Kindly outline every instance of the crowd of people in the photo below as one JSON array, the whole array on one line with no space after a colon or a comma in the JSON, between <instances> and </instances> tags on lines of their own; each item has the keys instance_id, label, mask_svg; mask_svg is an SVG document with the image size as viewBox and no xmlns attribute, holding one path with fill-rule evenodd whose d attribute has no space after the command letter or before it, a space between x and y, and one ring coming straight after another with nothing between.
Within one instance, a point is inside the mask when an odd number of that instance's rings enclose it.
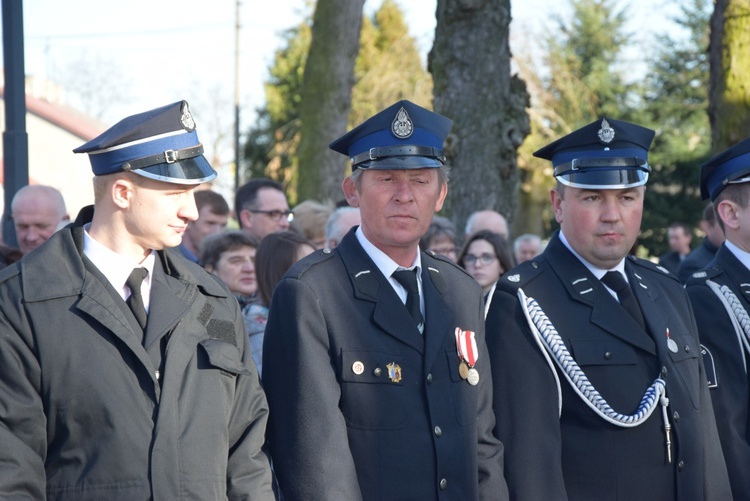
<instances>
[{"instance_id":1,"label":"crowd of people","mask_svg":"<svg viewBox=\"0 0 750 501\"><path fill-rule=\"evenodd\" d=\"M640 229L653 131L627 122L602 117L534 153L551 162L556 183L549 198L560 229L547 241L531 233L512 238L505 216L487 208L472 213L462 231L440 213L451 177L442 148L453 122L408 101L397 101L329 145L352 162L338 206L307 199L291 209L283 185L269 179L252 179L236 191L233 210L221 194L205 188L217 175L204 157L186 101L130 116L74 151L90 156L96 199L72 222L59 191L47 186L26 186L10 204L19 248L1 247L0 296L0 499L402 499L406 500L673 499L750 499L750 483L743 470L750 458L750 402L746 360L750 350L750 215L750 139L703 164L700 189L708 203L699 226L706 238L692 249L692 227L678 221L668 227L669 251L655 263L631 255Z\"/></svg>"}]
</instances>

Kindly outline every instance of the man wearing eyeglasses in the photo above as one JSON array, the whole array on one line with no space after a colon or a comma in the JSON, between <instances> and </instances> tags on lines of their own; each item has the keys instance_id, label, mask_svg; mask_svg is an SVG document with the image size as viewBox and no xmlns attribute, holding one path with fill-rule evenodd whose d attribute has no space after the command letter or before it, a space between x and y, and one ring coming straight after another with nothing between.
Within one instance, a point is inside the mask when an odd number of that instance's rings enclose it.
<instances>
[{"instance_id":1,"label":"man wearing eyeglasses","mask_svg":"<svg viewBox=\"0 0 750 501\"><path fill-rule=\"evenodd\" d=\"M249 181L238 190L235 199L235 213L241 228L256 238L260 242L267 234L288 230L294 215L290 210L282 185L270 179L261 178Z\"/></svg>"}]
</instances>

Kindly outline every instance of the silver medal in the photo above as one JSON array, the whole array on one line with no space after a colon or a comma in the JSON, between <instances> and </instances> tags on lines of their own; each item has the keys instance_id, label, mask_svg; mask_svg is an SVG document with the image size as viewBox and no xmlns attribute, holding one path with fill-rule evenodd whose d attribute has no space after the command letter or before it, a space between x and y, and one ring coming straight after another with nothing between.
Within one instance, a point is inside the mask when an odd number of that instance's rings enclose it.
<instances>
[{"instance_id":1,"label":"silver medal","mask_svg":"<svg viewBox=\"0 0 750 501\"><path fill-rule=\"evenodd\" d=\"M668 344L668 348L671 352L676 353L678 352L678 346L676 342L673 339L669 338L667 344Z\"/></svg>"},{"instance_id":2,"label":"silver medal","mask_svg":"<svg viewBox=\"0 0 750 501\"><path fill-rule=\"evenodd\" d=\"M474 368L473 367L469 369L468 374L468 379L469 384L473 385L477 385L479 381L479 375L478 371Z\"/></svg>"}]
</instances>

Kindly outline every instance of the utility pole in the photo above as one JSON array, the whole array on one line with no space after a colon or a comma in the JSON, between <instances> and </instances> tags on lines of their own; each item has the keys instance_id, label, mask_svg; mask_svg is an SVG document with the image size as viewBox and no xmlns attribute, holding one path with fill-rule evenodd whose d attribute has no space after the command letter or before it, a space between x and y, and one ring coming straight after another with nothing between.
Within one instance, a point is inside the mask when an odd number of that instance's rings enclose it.
<instances>
[{"instance_id":1,"label":"utility pole","mask_svg":"<svg viewBox=\"0 0 750 501\"><path fill-rule=\"evenodd\" d=\"M241 167L240 160L241 156L240 147L240 92L239 87L240 75L240 27L240 0L236 0L236 15L235 38L235 75L234 110L235 114L234 129L235 174L234 185L235 194L240 185L240 173Z\"/></svg>"},{"instance_id":2,"label":"utility pole","mask_svg":"<svg viewBox=\"0 0 750 501\"><path fill-rule=\"evenodd\" d=\"M3 135L4 169L4 212L2 224L2 236L6 245L13 246L17 245L13 223L10 218L12 198L19 189L28 184L28 136L26 130L25 80L23 21L22 0L2 0L2 10L4 82L5 128Z\"/></svg>"}]
</instances>

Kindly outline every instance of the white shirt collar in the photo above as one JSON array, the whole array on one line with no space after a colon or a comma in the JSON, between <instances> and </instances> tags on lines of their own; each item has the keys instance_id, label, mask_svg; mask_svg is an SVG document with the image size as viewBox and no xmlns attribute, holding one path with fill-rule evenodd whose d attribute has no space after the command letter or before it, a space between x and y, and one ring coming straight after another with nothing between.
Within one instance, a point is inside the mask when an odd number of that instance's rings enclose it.
<instances>
[{"instance_id":1,"label":"white shirt collar","mask_svg":"<svg viewBox=\"0 0 750 501\"><path fill-rule=\"evenodd\" d=\"M142 263L138 263L113 251L90 236L88 232L89 225L85 225L84 230L84 244L83 249L84 253L105 277L124 300L130 295L130 291L125 284L128 277L134 268L143 267L147 269L148 274L142 285L142 292L144 304L147 312L150 304L150 292L151 280L155 263L155 254L153 250Z\"/></svg>"},{"instance_id":2,"label":"white shirt collar","mask_svg":"<svg viewBox=\"0 0 750 501\"><path fill-rule=\"evenodd\" d=\"M416 268L417 272L417 280L422 301L422 311L424 314L421 273L422 273L421 260L421 253L418 247L416 257L412 266L405 268L399 265L386 254L369 241L363 232L361 226L356 229L355 235L360 244L368 255L373 261L377 267L389 281L394 289L402 300L402 302L406 302L406 292L402 285L392 277L393 272L402 269L406 269L411 270Z\"/></svg>"},{"instance_id":3,"label":"white shirt collar","mask_svg":"<svg viewBox=\"0 0 750 501\"><path fill-rule=\"evenodd\" d=\"M725 246L744 266L748 269L750 269L750 253L743 250L729 240L725 240Z\"/></svg>"},{"instance_id":4,"label":"white shirt collar","mask_svg":"<svg viewBox=\"0 0 750 501\"><path fill-rule=\"evenodd\" d=\"M573 249L565 237L561 230L559 234L561 242L565 245L597 279L601 280L604 275L609 271L619 271L628 283L629 283L628 277L625 271L625 259L623 259L614 267L610 269L603 269L595 266L586 260ZM617 297L616 293L611 289L605 285L607 289L616 299Z\"/></svg>"}]
</instances>

